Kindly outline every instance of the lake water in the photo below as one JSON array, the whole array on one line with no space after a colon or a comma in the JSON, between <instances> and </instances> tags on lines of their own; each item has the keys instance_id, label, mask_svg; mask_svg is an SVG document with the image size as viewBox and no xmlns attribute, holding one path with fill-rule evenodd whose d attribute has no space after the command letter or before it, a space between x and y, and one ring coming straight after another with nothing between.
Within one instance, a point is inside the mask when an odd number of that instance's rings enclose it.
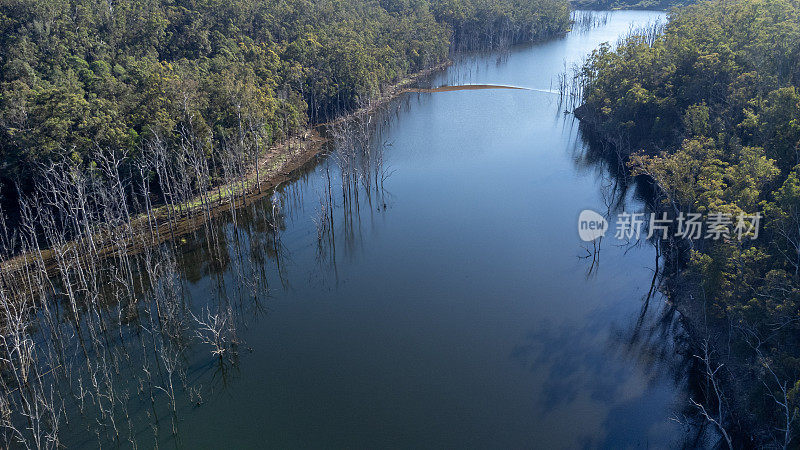
<instances>
[{"instance_id":1,"label":"lake water","mask_svg":"<svg viewBox=\"0 0 800 450\"><path fill-rule=\"evenodd\" d=\"M161 446L202 447L500 447L504 448L657 447L680 445L687 431L674 420L688 405L684 366L675 348L676 320L663 317L663 299L656 296L644 308L656 265L655 249L647 243L631 247L609 238L603 242L598 263L577 234L577 218L582 209L608 211L608 187L614 183L603 166L588 156L577 125L552 92L560 73L599 45L664 16L654 11L609 12L607 23L540 44L513 47L509 52L469 55L427 82L432 86L468 83L520 86L536 90L487 89L404 95L389 106L385 124L373 133L372 146L381 150L383 187L345 202L340 184L342 157L335 154L315 162L273 195L237 212L235 233L230 214L180 244L179 274L193 312L245 290L236 303L238 353L235 363L220 364L202 343L194 343L186 357L186 385L196 389L191 401L182 393L177 401L177 437L172 434L166 406L134 398L130 406L139 444L149 446L155 433ZM93 447L97 441L76 429L71 441ZM629 193L624 208L642 212L642 203ZM333 199L332 217L322 213L327 197ZM222 249L209 244L211 230ZM158 428L152 428L152 415L161 416Z\"/></svg>"}]
</instances>

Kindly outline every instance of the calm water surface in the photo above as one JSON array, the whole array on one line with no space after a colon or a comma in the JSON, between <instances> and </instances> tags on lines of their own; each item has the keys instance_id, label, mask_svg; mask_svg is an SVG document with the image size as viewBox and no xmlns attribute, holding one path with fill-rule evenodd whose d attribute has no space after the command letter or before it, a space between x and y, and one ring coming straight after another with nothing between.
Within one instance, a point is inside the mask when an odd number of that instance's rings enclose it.
<instances>
[{"instance_id":1,"label":"calm water surface","mask_svg":"<svg viewBox=\"0 0 800 450\"><path fill-rule=\"evenodd\" d=\"M586 207L605 212L609 176L586 158L576 122L564 115L553 93L521 90L469 90L427 94L408 94L391 105L390 122L374 138L383 148L387 176L383 192L368 199L362 192L358 209L343 207L335 155L322 160L274 195L282 221L277 254L250 256L246 264L261 264L269 286L259 301L241 308L239 363L221 370L204 348L197 351L186 375L203 393L202 405L179 402L179 436L172 437L166 425L156 431L162 446L201 447L543 447L663 447L679 444L686 431L672 419L687 405L683 377L672 344L672 334L655 326L663 300L657 299L642 313L655 265L654 248L646 244L631 248L604 241L599 265L593 268L576 230L577 214ZM564 67L580 60L601 42L614 42L631 28L665 16L661 12L612 12L606 25L541 44L513 48L509 53L469 56L429 81L432 86L464 83L501 84L549 90ZM209 301L219 282L202 233L184 243L182 268L195 310ZM239 213L238 221L251 245L269 229L256 212L274 207L269 199ZM327 173L334 178L333 236L317 242L321 199L327 195ZM234 290L238 278L229 270L224 274L225 289ZM629 195L627 210L642 210L640 202ZM154 431L143 425L142 436ZM230 236L233 227L221 227Z\"/></svg>"}]
</instances>

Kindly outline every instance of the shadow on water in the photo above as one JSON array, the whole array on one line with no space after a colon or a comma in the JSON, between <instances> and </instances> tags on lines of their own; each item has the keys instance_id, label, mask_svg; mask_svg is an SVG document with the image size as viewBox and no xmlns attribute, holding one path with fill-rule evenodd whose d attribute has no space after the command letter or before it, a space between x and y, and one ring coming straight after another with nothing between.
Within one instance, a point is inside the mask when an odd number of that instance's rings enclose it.
<instances>
[{"instance_id":1,"label":"shadow on water","mask_svg":"<svg viewBox=\"0 0 800 450\"><path fill-rule=\"evenodd\" d=\"M671 420L681 425L685 434L682 440L673 443L683 448L715 448L725 444L721 436L698 412L688 399L704 399L706 395L706 380L693 350L696 346L684 328L684 322L672 299L670 276L677 271L684 260L675 251L674 242L660 238L658 234L648 238L647 219L643 225L641 239L622 241L619 245L627 250L639 247L648 247L653 256L652 277L647 293L642 297L640 310L636 318L621 326L615 326L608 342L608 352L629 361L643 372L651 383L657 383L659 378L667 376L674 385L682 387L685 398L677 406ZM645 218L656 212L660 198L650 180L642 176L632 177L627 167L627 162L613 146L596 138L591 129L580 124L580 132L572 151L572 157L576 170L591 172L599 184L599 193L606 211L602 214L611 225L619 213L632 211L631 200L640 205ZM586 272L598 271L599 255ZM564 119L574 124L577 120L571 114ZM593 252L586 249L587 253L600 253L599 242Z\"/></svg>"}]
</instances>

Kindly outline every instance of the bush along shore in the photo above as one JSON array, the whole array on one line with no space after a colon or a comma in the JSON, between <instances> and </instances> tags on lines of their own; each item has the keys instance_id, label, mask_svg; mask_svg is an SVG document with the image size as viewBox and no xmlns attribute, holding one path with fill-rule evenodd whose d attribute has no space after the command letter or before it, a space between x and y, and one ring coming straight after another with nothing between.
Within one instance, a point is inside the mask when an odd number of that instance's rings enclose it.
<instances>
[{"instance_id":1,"label":"bush along shore","mask_svg":"<svg viewBox=\"0 0 800 450\"><path fill-rule=\"evenodd\" d=\"M731 2L705 2L673 11L665 28L638 30L614 47L606 45L596 50L574 76L580 86L572 88L582 105L574 111L589 135L600 142L605 154L627 165L627 176L643 177L657 192L652 205L657 214L666 213L674 218L696 213L708 222L710 214L726 214L734 222L723 226L730 234L714 240L704 232L700 239L676 238L677 228L658 241L665 256L664 285L672 301L683 314L702 387L691 400L692 408L720 437L722 447L771 446L794 449L800 442L800 216L800 70L800 11L796 3L783 0L740 0ZM733 234L738 215L762 215L758 237L752 231L740 239Z\"/></svg>"}]
</instances>

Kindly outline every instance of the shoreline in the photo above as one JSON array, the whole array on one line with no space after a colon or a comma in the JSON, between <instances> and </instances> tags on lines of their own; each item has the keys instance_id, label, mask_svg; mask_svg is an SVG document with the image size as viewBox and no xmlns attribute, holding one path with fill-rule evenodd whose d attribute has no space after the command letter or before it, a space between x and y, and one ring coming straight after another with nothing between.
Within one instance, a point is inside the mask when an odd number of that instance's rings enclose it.
<instances>
[{"instance_id":1,"label":"shoreline","mask_svg":"<svg viewBox=\"0 0 800 450\"><path fill-rule=\"evenodd\" d=\"M119 234L105 229L90 237L99 257L107 257L123 250L135 253L145 245L157 245L195 231L207 221L223 212L249 205L285 183L294 179L294 172L306 165L319 155L328 139L322 136L319 130L349 121L359 115L371 113L404 93L413 92L408 85L452 65L453 61L449 60L408 75L385 90L362 107L331 121L309 126L300 133L279 144L271 146L255 166L251 167L244 177L227 184L218 185L182 204L161 204L148 213L142 212L120 227L128 228L120 234L129 234L124 242L114 242L114 236ZM45 270L49 271L56 267L56 252L78 247L89 238L84 236L66 243L60 248L49 247L40 250L38 255L29 252L16 255L0 263L0 271L11 276L23 269L39 262L43 263Z\"/></svg>"}]
</instances>

